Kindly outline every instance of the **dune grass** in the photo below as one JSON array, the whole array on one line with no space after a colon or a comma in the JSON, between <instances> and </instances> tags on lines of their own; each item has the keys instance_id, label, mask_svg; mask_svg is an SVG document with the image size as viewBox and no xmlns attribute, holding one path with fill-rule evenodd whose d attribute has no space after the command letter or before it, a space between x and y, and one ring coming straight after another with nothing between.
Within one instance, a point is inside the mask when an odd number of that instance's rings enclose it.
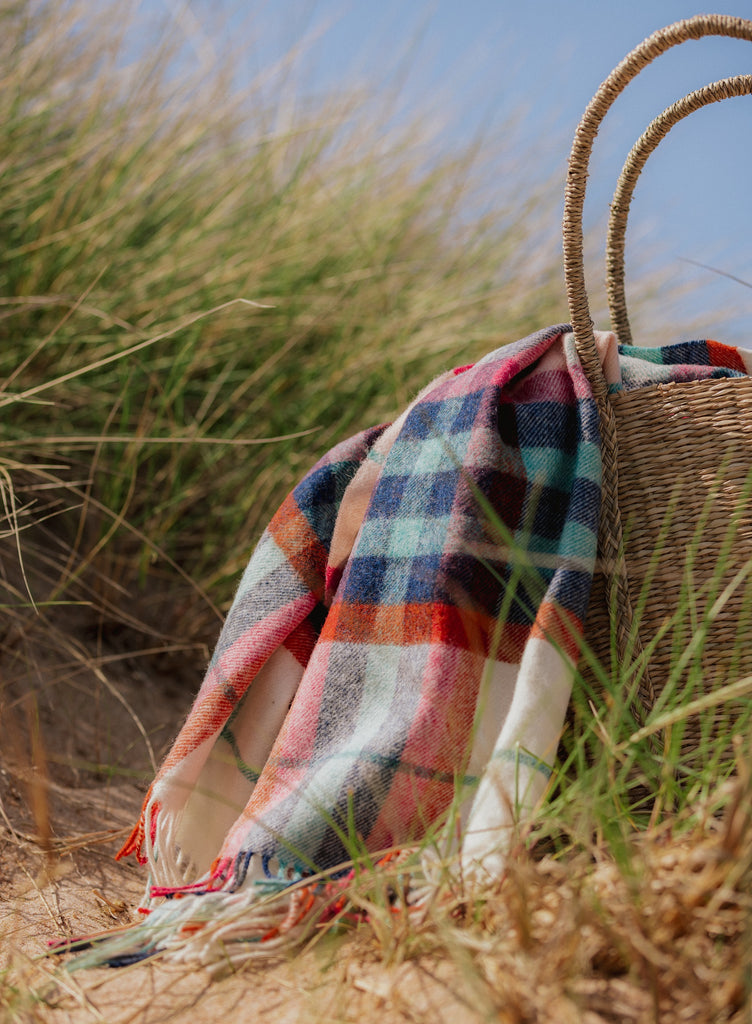
<instances>
[{"instance_id":1,"label":"dune grass","mask_svg":"<svg viewBox=\"0 0 752 1024\"><path fill-rule=\"evenodd\" d=\"M300 106L292 123L253 85L242 95L230 88L232 67L188 71L182 46L170 36L134 55L132 25L114 29L106 4L0 3L0 231L0 601L4 617L0 654L19 678L44 676L43 651L54 648L67 673L101 665L66 624L90 624L97 638L116 625L130 629L137 645L195 662L217 629L254 540L282 497L318 456L343 436L392 417L431 375L565 317L552 201L524 189L524 163L502 183L490 213L467 217L478 166L476 149L441 155L416 121L383 129L370 97L355 94ZM629 704L640 666L590 667L578 682L556 779L545 806L521 832L506 878L489 891L466 893L449 878L427 914L396 919L391 909L400 869L386 870L375 893L368 871L355 876L350 905L370 918L355 938L392 967L428 955L457 965L456 987L485 1020L679 1020L693 998L713 1020L740 1020L749 995L749 754L745 741L706 736L688 778L676 774L682 723L697 707L698 659L638 735ZM38 1005L8 967L0 979L0 1008L15 1020ZM728 697L747 698L747 680L730 680ZM691 575L677 617L693 614Z\"/></svg>"},{"instance_id":2,"label":"dune grass","mask_svg":"<svg viewBox=\"0 0 752 1024\"><path fill-rule=\"evenodd\" d=\"M34 592L36 603L70 597L93 570L105 591L112 582L140 589L150 613L174 619L175 581L162 582L177 563L201 598L193 606L213 631L251 546L276 504L315 459L341 437L393 415L416 389L450 361L466 361L551 319L559 302L554 260L547 266L532 241L540 236L541 196L518 198L511 181L494 212L471 224L459 209L473 185L475 151L436 158L418 123L385 129L363 96L325 99L281 130L277 111L251 86L245 95L230 91L223 68L188 73L179 46L168 41L133 58L128 27L114 31L107 10L82 1L63 5L22 3L2 6L0 20L5 78L0 95L3 140L0 276L0 445L7 516L20 527L76 505L52 527L66 544L45 556L50 586ZM25 541L27 561L35 548L31 535Z\"/></svg>"}]
</instances>

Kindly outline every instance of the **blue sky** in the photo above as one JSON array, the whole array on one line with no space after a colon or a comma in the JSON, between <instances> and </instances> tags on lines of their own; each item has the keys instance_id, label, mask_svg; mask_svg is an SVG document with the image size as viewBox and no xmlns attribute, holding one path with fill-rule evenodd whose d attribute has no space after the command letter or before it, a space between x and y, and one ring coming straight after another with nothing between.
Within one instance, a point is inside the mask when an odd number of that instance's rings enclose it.
<instances>
[{"instance_id":1,"label":"blue sky","mask_svg":"<svg viewBox=\"0 0 752 1024\"><path fill-rule=\"evenodd\" d=\"M568 145L580 115L599 83L634 44L661 26L704 9L692 0L634 0L627 2L580 0L436 0L432 3L386 0L247 0L231 20L233 42L245 51L249 76L302 43L305 88L325 92L347 90L356 82L377 93L398 85L405 110L420 111L437 127L437 144L448 149L484 131L490 140L522 109L521 142L537 149L537 171L546 163L561 170L561 193ZM637 188L627 242L629 263L640 261L644 251L658 251L672 278L690 285L698 311L719 304L740 309L728 340L743 343L752 319L752 289L717 278L683 260L704 261L752 283L752 195L750 188L752 157L752 96L712 105L677 126L650 160ZM752 45L738 40L706 39L675 48L641 73L613 108L596 143L587 213L591 222L604 215L620 168L630 147L655 114L681 95L719 78L752 71ZM210 36L223 0L190 0L190 13ZM752 0L712 1L712 10L752 18ZM150 7L179 12L186 0L147 0Z\"/></svg>"}]
</instances>

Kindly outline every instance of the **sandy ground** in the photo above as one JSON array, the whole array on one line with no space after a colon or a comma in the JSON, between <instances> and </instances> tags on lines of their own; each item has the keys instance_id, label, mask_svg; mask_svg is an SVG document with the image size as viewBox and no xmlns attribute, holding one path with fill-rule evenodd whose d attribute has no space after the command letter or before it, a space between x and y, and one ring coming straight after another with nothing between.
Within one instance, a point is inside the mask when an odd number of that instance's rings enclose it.
<instances>
[{"instance_id":1,"label":"sandy ground","mask_svg":"<svg viewBox=\"0 0 752 1024\"><path fill-rule=\"evenodd\" d=\"M144 883L143 869L129 862L115 862L114 855L137 817L145 789L152 774L151 759L162 757L188 708L201 674L175 670L164 657L129 656L127 638L77 636L74 622L67 656L40 633L4 646L0 660L0 751L0 980L0 1019L51 1022L191 1022L275 1020L276 1024L376 1020L383 1024L400 1021L460 1022L490 1019L475 1007L472 992L464 992L452 966L427 959L398 965L384 965L369 929L326 939L293 960L267 961L216 981L203 971L169 967L158 960L122 969L98 969L67 974L60 959L46 955L50 939L80 936L136 920Z\"/></svg>"},{"instance_id":2,"label":"sandy ground","mask_svg":"<svg viewBox=\"0 0 752 1024\"><path fill-rule=\"evenodd\" d=\"M55 958L45 957L48 940L63 935L82 935L134 919L143 881L140 870L112 860L113 842L89 842L74 848L77 833L67 833L68 850L48 870L45 856L31 843L5 837L0 855L1 878L0 931L4 959L14 983L27 992L15 1011L20 1019L63 1024L70 1021L154 1024L169 1021L199 1024L229 1019L236 1021L274 1020L278 1024L296 1024L374 1020L382 1022L431 1021L440 1024L489 1019L472 1008L473 993L456 992L457 979L450 965L425 960L390 967L381 963L368 933L336 937L292 960L271 960L217 980L204 971L172 967L156 961L117 970L99 969L67 974ZM61 801L67 807L56 820L59 825L67 814L78 823L97 817L114 825L138 807L138 791L132 786L103 791L98 788L78 790L75 800L85 802L85 811L73 812L73 800Z\"/></svg>"}]
</instances>

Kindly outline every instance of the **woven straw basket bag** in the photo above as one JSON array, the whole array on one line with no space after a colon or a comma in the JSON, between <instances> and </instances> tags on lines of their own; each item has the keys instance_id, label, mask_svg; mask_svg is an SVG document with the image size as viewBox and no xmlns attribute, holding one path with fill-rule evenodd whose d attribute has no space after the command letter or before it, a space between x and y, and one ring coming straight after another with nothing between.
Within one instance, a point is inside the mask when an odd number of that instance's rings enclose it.
<instances>
[{"instance_id":1,"label":"woven straw basket bag","mask_svg":"<svg viewBox=\"0 0 752 1024\"><path fill-rule=\"evenodd\" d=\"M598 405L603 451L603 488L598 564L586 627L586 643L605 667L615 659L632 681L632 708L639 725L660 709L669 691L699 679L695 707L709 706L705 715L692 714L683 725L681 752L689 761L703 731L716 729L722 716L737 717L748 696L715 704L713 693L730 684L737 695L751 691L740 679L752 675L752 377L656 385L610 395L597 353L584 280L582 216L589 157L600 124L616 97L644 66L672 46L709 35L722 35L752 41L752 21L719 15L703 15L674 24L651 35L619 64L595 94L578 127L570 157L564 216L564 264L570 315L578 352ZM612 205L607 250L607 283L612 324L621 344L632 344L624 296L624 241L627 215L634 184L649 154L677 121L710 102L752 93L752 75L716 82L678 101L654 121L629 154Z\"/></svg>"}]
</instances>

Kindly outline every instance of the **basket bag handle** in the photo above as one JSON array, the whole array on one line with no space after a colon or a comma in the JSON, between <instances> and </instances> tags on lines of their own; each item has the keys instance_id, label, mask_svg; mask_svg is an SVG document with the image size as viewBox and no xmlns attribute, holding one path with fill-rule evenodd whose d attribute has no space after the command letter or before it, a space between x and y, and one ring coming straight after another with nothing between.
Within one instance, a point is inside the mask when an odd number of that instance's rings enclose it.
<instances>
[{"instance_id":1,"label":"basket bag handle","mask_svg":"<svg viewBox=\"0 0 752 1024\"><path fill-rule=\"evenodd\" d=\"M577 128L569 159L563 225L564 269L570 318L579 355L597 398L607 394L607 387L597 354L584 277L582 218L589 161L594 140L606 114L617 97L637 74L663 52L680 43L710 35L725 36L752 41L752 21L725 15L700 15L677 22L652 34L628 54L604 81L589 104Z\"/></svg>"},{"instance_id":2,"label":"basket bag handle","mask_svg":"<svg viewBox=\"0 0 752 1024\"><path fill-rule=\"evenodd\" d=\"M649 126L631 150L620 175L611 205L606 248L606 275L609 311L613 329L621 345L633 345L633 340L627 310L625 292L625 237L630 206L636 184L648 158L675 125L681 120L702 107L724 99L752 94L752 75L741 75L718 81L687 95L663 111Z\"/></svg>"},{"instance_id":3,"label":"basket bag handle","mask_svg":"<svg viewBox=\"0 0 752 1024\"><path fill-rule=\"evenodd\" d=\"M637 74L658 56L674 46L687 41L713 35L752 40L752 21L724 15L698 15L655 32L629 53L604 81L589 104L577 128L570 155L565 196L563 228L564 271L570 318L578 354L595 399L599 417L602 447L603 472L599 551L601 567L607 578L607 599L613 622L617 650L621 659L626 659L630 653L645 665L639 640L631 630L633 615L623 556L623 533L618 500L618 454L615 413L608 397L608 387L597 353L584 276L582 219L589 162L593 143L603 119L617 97ZM640 680L639 699L644 709L653 707L655 695L646 666ZM638 722L644 716L635 709Z\"/></svg>"}]
</instances>

